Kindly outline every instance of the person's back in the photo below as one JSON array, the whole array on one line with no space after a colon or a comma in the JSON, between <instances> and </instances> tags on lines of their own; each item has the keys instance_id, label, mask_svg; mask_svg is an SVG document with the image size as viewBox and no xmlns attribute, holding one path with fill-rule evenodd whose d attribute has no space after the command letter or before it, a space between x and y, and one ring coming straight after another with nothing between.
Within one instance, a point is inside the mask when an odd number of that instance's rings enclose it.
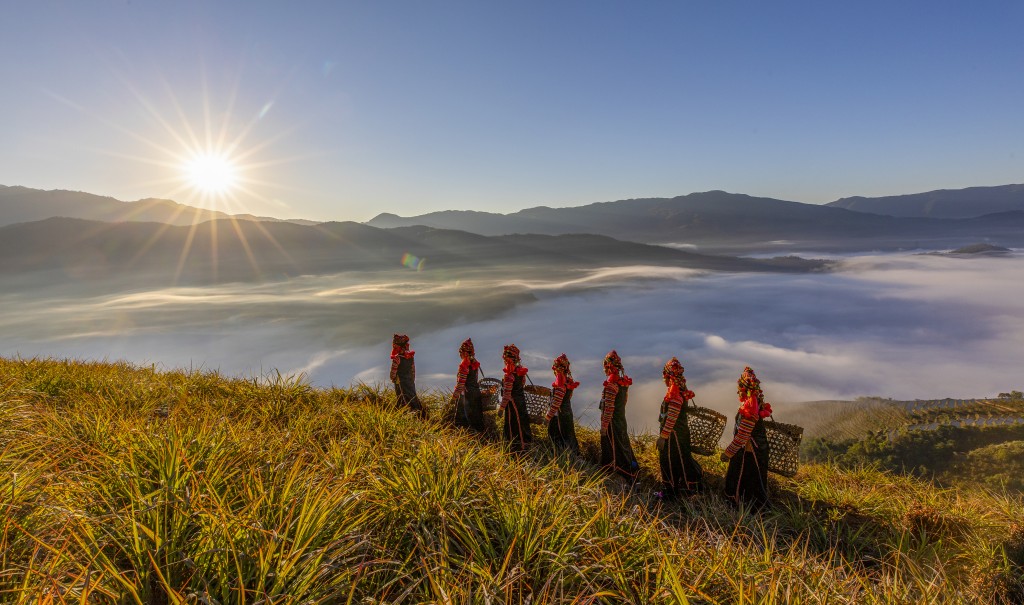
<instances>
[{"instance_id":1,"label":"person's back","mask_svg":"<svg viewBox=\"0 0 1024 605\"><path fill-rule=\"evenodd\" d=\"M601 441L602 453L601 462L602 466L619 474L630 480L635 480L639 467L630 443L625 413L625 409L628 399L628 388L633 381L625 375L623 366L617 352L613 350L605 357L604 366L606 377L601 404Z\"/></svg>"},{"instance_id":2,"label":"person's back","mask_svg":"<svg viewBox=\"0 0 1024 605\"><path fill-rule=\"evenodd\" d=\"M525 390L526 376L529 370L522 366L518 347L513 344L504 346L503 359L505 361L502 399L499 407L503 412L503 434L512 451L523 451L532 441L532 433L526 399Z\"/></svg>"},{"instance_id":3,"label":"person's back","mask_svg":"<svg viewBox=\"0 0 1024 605\"><path fill-rule=\"evenodd\" d=\"M457 382L452 394L451 403L453 416L451 420L455 426L468 429L480 433L484 433L483 407L478 377L480 364L475 359L475 349L471 339L467 339L460 345L459 352L461 359L457 375Z\"/></svg>"},{"instance_id":4,"label":"person's back","mask_svg":"<svg viewBox=\"0 0 1024 605\"><path fill-rule=\"evenodd\" d=\"M398 405L406 406L415 411L423 418L427 418L427 410L417 396L415 384L415 374L414 351L410 350L410 341L407 335L395 334L393 338L393 348L391 356L392 363L390 377L394 385Z\"/></svg>"},{"instance_id":5,"label":"person's back","mask_svg":"<svg viewBox=\"0 0 1024 605\"><path fill-rule=\"evenodd\" d=\"M772 414L771 404L766 402L758 379L750 367L746 367L738 381L738 394L741 405L737 413L733 440L723 453L721 457L729 462L725 480L725 497L733 504L748 503L759 509L768 503L768 484L769 444L763 420Z\"/></svg>"}]
</instances>

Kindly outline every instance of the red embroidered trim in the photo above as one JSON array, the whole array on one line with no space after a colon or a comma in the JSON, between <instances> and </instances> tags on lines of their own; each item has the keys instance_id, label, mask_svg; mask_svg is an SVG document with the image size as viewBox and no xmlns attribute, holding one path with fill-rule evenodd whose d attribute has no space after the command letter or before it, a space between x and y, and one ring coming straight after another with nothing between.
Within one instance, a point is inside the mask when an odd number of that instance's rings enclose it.
<instances>
[{"instance_id":1,"label":"red embroidered trim","mask_svg":"<svg viewBox=\"0 0 1024 605\"><path fill-rule=\"evenodd\" d=\"M614 413L615 405L615 400L620 387L614 377L609 377L609 380L605 381L602 396L601 409L602 407L601 424L601 428L606 431L609 427Z\"/></svg>"}]
</instances>

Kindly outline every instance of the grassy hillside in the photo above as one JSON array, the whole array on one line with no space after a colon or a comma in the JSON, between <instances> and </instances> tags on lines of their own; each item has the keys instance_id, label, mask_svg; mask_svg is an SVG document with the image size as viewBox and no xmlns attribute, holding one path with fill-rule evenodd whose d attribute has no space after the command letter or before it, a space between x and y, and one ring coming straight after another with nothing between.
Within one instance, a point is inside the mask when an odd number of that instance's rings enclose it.
<instances>
[{"instance_id":1,"label":"grassy hillside","mask_svg":"<svg viewBox=\"0 0 1024 605\"><path fill-rule=\"evenodd\" d=\"M934 478L944 484L993 489L1024 493L1024 401L1017 397L960 402L955 404L908 407L908 402L874 401L857 412L847 414L845 430L820 432L804 443L804 456L811 461L829 461L845 466L872 464L896 472L907 472L926 478Z\"/></svg>"},{"instance_id":2,"label":"grassy hillside","mask_svg":"<svg viewBox=\"0 0 1024 605\"><path fill-rule=\"evenodd\" d=\"M550 457L542 440L528 457L514 460L495 442L483 442L394 408L388 394L368 387L321 390L277 375L266 380L231 379L211 372L159 371L122 364L0 359L0 600L9 602L182 603L907 603L1012 603L1024 597L1020 565L1024 557L1024 501L998 492L939 489L921 480L865 468L845 470L829 465L807 465L795 479L775 482L776 506L762 514L739 514L713 494L679 505L660 505L650 496L657 470L651 437L636 440L644 473L633 492L595 471L596 434L580 429L589 461L575 463ZM700 458L717 490L725 467L716 459ZM432 394L426 398L436 406L444 394Z\"/></svg>"}]
</instances>

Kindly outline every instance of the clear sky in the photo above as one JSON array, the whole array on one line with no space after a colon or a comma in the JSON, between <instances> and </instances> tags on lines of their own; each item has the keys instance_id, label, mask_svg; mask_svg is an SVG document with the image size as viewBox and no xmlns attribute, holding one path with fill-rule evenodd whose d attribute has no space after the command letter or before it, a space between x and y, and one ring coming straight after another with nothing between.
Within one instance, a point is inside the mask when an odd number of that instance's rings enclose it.
<instances>
[{"instance_id":1,"label":"clear sky","mask_svg":"<svg viewBox=\"0 0 1024 605\"><path fill-rule=\"evenodd\" d=\"M670 196L715 189L810 202L827 202L847 195L883 195L1024 181L1024 2L744 2L508 1L221 2L0 0L0 184L80 190L132 200L150 196L213 204L190 187L179 166L196 149L228 150L241 167L229 210L290 217L365 220L384 210L406 215L451 208L506 212L537 205L565 206L633 197Z\"/></svg>"}]
</instances>

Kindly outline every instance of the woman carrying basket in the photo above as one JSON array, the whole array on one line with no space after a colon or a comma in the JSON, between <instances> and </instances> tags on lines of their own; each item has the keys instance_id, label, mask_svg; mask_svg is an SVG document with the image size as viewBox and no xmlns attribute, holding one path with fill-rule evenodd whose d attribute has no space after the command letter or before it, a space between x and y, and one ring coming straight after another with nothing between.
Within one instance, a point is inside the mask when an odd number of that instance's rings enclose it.
<instances>
[{"instance_id":1,"label":"woman carrying basket","mask_svg":"<svg viewBox=\"0 0 1024 605\"><path fill-rule=\"evenodd\" d=\"M532 440L532 436L524 388L528 369L521 365L520 352L515 344L505 345L502 356L505 362L502 386L502 395L498 410L503 412L503 434L512 452L523 452Z\"/></svg>"},{"instance_id":2,"label":"woman carrying basket","mask_svg":"<svg viewBox=\"0 0 1024 605\"><path fill-rule=\"evenodd\" d=\"M426 408L419 399L415 387L415 374L414 351L410 350L410 341L408 336L403 334L393 334L393 347L391 355L392 365L391 363L390 378L394 384L398 405L407 406L418 414L421 418L426 419L428 415Z\"/></svg>"},{"instance_id":3,"label":"woman carrying basket","mask_svg":"<svg viewBox=\"0 0 1024 605\"><path fill-rule=\"evenodd\" d=\"M694 397L694 393L688 390L683 367L677 358L673 357L663 368L663 377L668 390L661 405L660 422L660 433L657 443L663 487L662 497L666 500L674 500L679 496L687 496L702 492L705 488L702 469L692 456L690 434L686 411L686 401Z\"/></svg>"},{"instance_id":4,"label":"woman carrying basket","mask_svg":"<svg viewBox=\"0 0 1024 605\"><path fill-rule=\"evenodd\" d=\"M607 377L604 385L600 407L601 411L601 465L617 473L631 481L635 481L639 466L631 447L625 415L625 409L628 398L628 387L632 384L632 380L624 374L624 370L620 356L613 350L604 358L604 370Z\"/></svg>"},{"instance_id":5,"label":"woman carrying basket","mask_svg":"<svg viewBox=\"0 0 1024 605\"><path fill-rule=\"evenodd\" d=\"M483 405L478 380L480 364L475 358L475 350L471 339L466 339L459 348L459 353L462 360L458 370L457 383L452 395L452 402L454 413L454 425L480 433L484 433Z\"/></svg>"},{"instance_id":6,"label":"woman carrying basket","mask_svg":"<svg viewBox=\"0 0 1024 605\"><path fill-rule=\"evenodd\" d=\"M725 479L725 496L733 504L738 506L742 501L760 510L768 501L768 484L767 479L769 459L769 448L767 434L762 420L772 414L771 405L764 401L764 396L758 379L749 365L744 370L738 382L738 396L741 404L737 414L733 440L722 455L722 460L728 460L729 464Z\"/></svg>"},{"instance_id":7,"label":"woman carrying basket","mask_svg":"<svg viewBox=\"0 0 1024 605\"><path fill-rule=\"evenodd\" d=\"M567 451L575 455L579 455L579 447L575 431L571 400L574 389L578 387L580 383L573 380L570 368L570 362L564 353L554 360L552 367L555 379L552 385L552 393L550 406L547 412L546 417L548 424L548 433L550 440L558 453Z\"/></svg>"}]
</instances>

